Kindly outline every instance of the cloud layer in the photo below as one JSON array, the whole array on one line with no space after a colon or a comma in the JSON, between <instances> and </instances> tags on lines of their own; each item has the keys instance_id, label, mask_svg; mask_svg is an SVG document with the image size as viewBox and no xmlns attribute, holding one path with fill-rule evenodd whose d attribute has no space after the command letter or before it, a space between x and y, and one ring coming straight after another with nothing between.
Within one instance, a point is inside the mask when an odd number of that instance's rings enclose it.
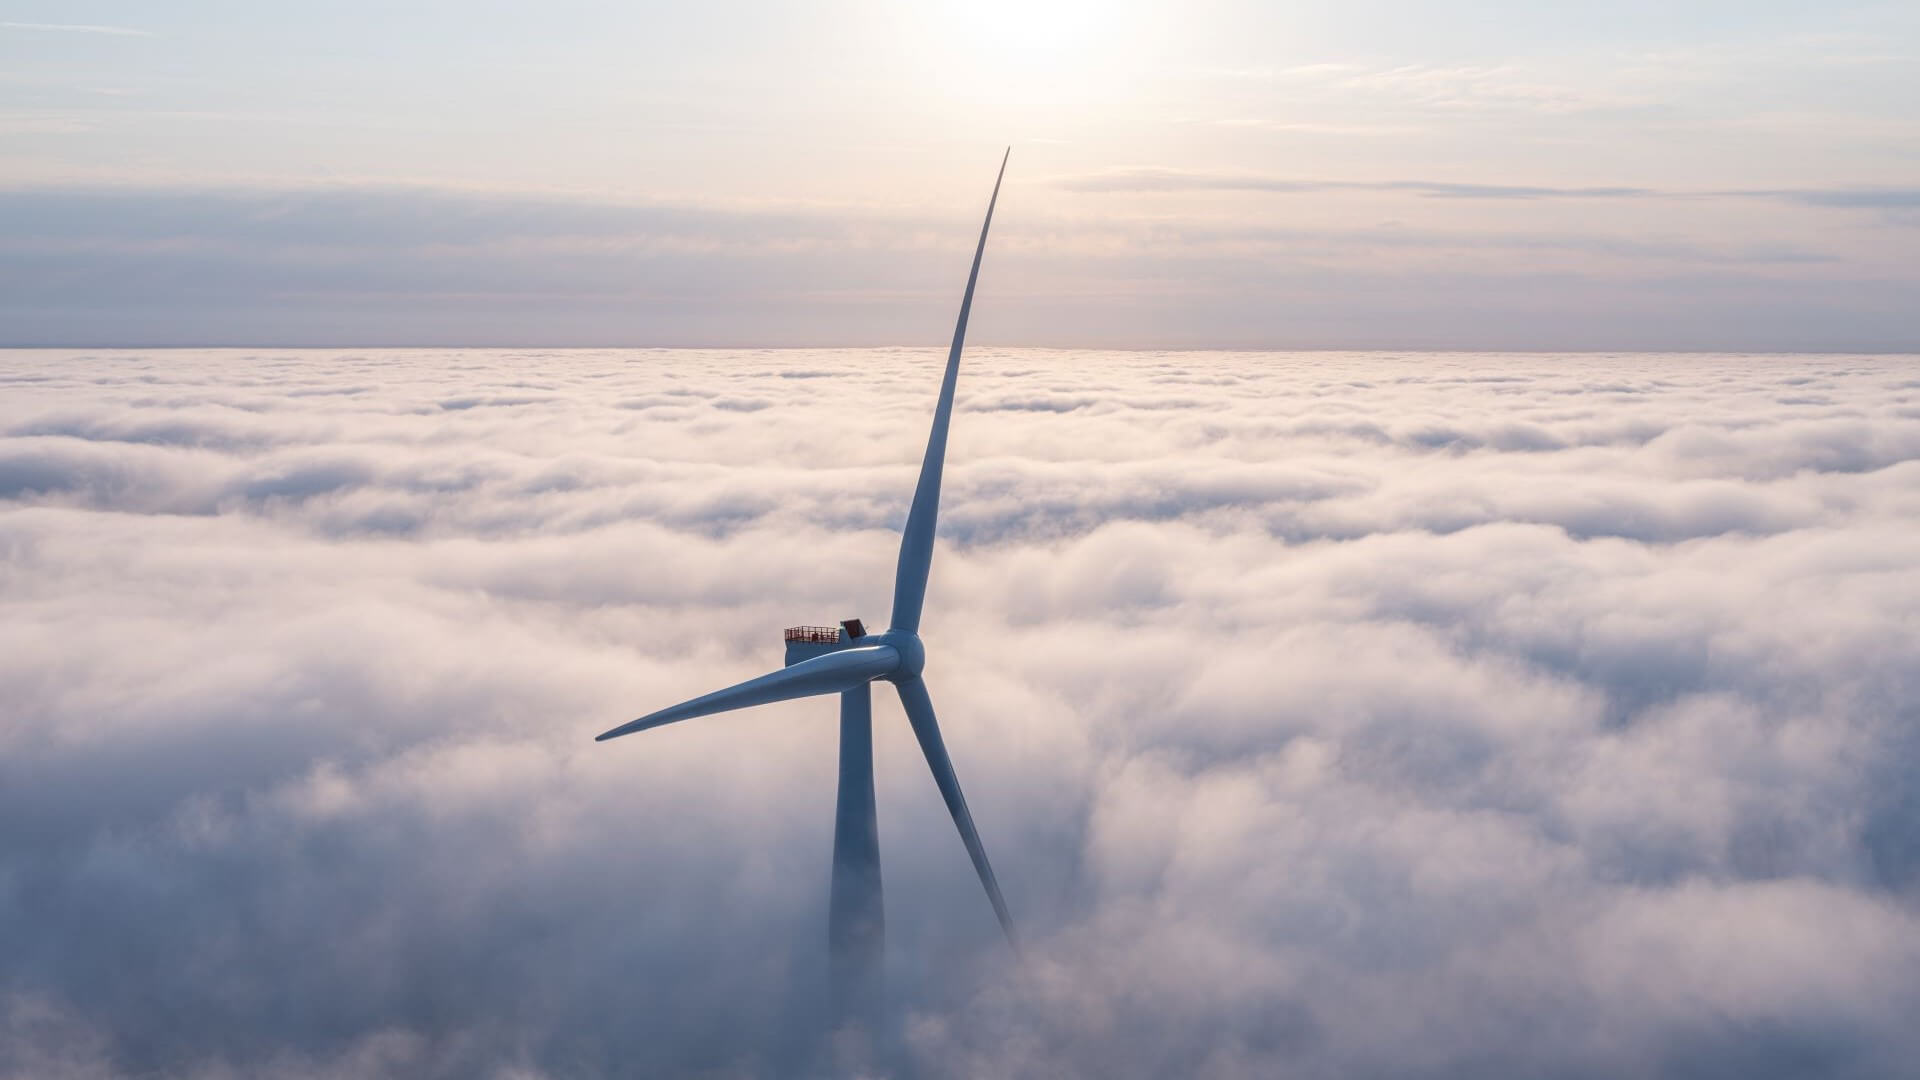
<instances>
[{"instance_id":1,"label":"cloud layer","mask_svg":"<svg viewBox=\"0 0 1920 1080\"><path fill-rule=\"evenodd\" d=\"M876 694L894 1016L872 1047L827 1039L819 996L834 767L832 705L807 701L591 744L612 723L777 665L782 625L882 615L940 357L930 351L428 351L0 353L0 700L1 1077L788 1075L862 1068L927 1076L1895 1076L1920 1048L1908 1020L1920 1006L1920 664L1920 376L1905 358L978 352L964 372L927 623L930 680L969 799L1033 955L1014 967L890 694Z\"/></svg>"}]
</instances>

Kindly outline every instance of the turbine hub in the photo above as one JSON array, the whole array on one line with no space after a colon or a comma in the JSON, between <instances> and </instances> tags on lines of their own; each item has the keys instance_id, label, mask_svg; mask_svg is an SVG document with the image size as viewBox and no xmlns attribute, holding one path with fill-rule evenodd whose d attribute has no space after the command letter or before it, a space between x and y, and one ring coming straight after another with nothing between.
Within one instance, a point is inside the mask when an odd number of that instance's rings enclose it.
<instances>
[{"instance_id":1,"label":"turbine hub","mask_svg":"<svg viewBox=\"0 0 1920 1080\"><path fill-rule=\"evenodd\" d=\"M910 632L890 629L872 639L873 643L888 645L896 650L900 658L898 667L894 675L882 677L892 681L919 676L924 667L925 659L925 648L917 634Z\"/></svg>"}]
</instances>

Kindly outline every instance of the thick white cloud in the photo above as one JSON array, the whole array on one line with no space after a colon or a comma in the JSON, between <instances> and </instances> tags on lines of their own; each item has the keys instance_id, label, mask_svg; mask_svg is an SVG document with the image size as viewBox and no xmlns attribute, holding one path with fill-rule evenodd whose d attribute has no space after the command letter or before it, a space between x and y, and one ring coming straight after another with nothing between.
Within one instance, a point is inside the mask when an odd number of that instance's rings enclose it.
<instances>
[{"instance_id":1,"label":"thick white cloud","mask_svg":"<svg viewBox=\"0 0 1920 1080\"><path fill-rule=\"evenodd\" d=\"M1911 358L985 352L964 371L928 618L929 677L969 797L1032 954L1015 969L889 694L876 697L895 1025L870 1063L923 1075L1897 1075L1920 1049L1908 1019L1920 1005L1920 663L1920 383ZM886 613L895 545L934 392L934 352L0 353L0 700L0 919L8 957L0 1007L0 1077L790 1074L860 1061L822 1041L823 923L834 764L832 704L793 703L593 745L589 736L641 712L777 665L780 626Z\"/></svg>"}]
</instances>

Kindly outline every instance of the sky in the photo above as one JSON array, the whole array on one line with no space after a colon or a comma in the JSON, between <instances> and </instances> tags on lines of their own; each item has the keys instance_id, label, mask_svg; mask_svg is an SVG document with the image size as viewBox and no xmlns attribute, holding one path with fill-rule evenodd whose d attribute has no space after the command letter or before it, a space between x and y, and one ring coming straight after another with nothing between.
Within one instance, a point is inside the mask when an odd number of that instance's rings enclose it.
<instances>
[{"instance_id":1,"label":"sky","mask_svg":"<svg viewBox=\"0 0 1920 1080\"><path fill-rule=\"evenodd\" d=\"M700 719L602 744L593 735L656 708L771 669L784 626L882 618L944 350L7 350L0 366L0 1078L7 1080L908 1076L1037 1078L1906 1077L1920 1048L1920 664L1920 373L1905 356L1079 352L981 347L963 364L923 634L946 741L1026 947L1014 964L892 694L874 694L892 1009L871 1041L830 1036L822 998L837 710L822 698Z\"/></svg>"},{"instance_id":2,"label":"sky","mask_svg":"<svg viewBox=\"0 0 1920 1080\"><path fill-rule=\"evenodd\" d=\"M1048 0L902 5L846 0L817 3L40 3L0 2L0 342L18 345L926 345L942 340L998 152L1014 151L976 331L982 344L1111 348L1676 349L1908 351L1919 347L1920 216L1920 10L1904 0L1585 2L1358 0L1342 4Z\"/></svg>"}]
</instances>

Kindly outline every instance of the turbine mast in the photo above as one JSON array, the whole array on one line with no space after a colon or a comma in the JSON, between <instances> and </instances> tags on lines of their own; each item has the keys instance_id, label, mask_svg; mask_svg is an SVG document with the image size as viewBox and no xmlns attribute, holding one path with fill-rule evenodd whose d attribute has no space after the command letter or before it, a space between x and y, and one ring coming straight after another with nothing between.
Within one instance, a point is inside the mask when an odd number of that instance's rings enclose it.
<instances>
[{"instance_id":1,"label":"turbine mast","mask_svg":"<svg viewBox=\"0 0 1920 1080\"><path fill-rule=\"evenodd\" d=\"M882 1000L884 909L873 770L871 710L871 684L863 684L841 693L839 772L829 909L829 954L835 1002L841 1020L869 1019Z\"/></svg>"}]
</instances>

